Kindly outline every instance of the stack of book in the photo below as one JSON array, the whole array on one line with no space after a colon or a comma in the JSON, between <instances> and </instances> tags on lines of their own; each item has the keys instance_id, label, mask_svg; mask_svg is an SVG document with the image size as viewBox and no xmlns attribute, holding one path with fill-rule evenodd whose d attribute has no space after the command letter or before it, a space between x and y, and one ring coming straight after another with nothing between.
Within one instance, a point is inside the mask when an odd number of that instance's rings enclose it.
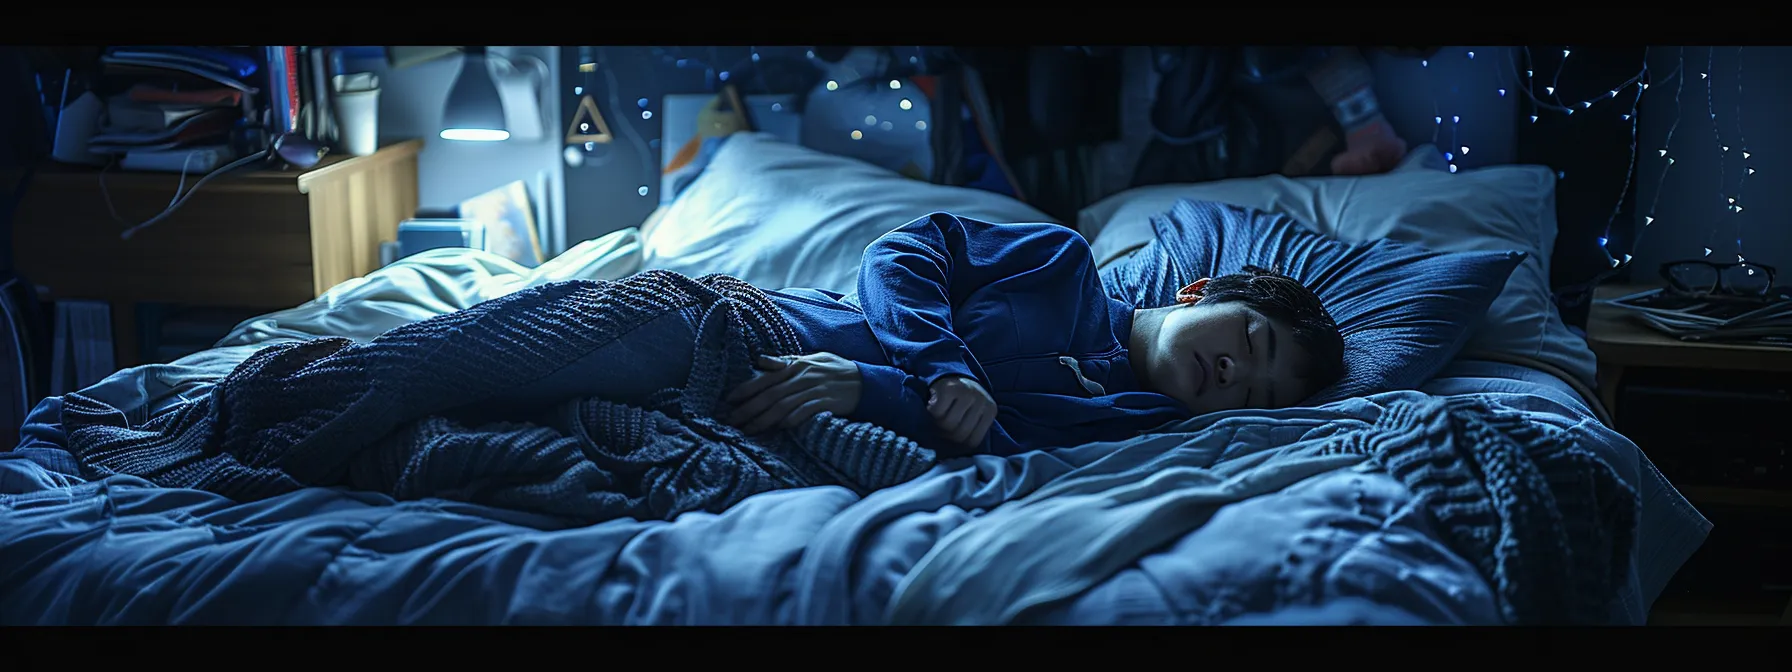
<instances>
[{"instance_id":1,"label":"stack of book","mask_svg":"<svg viewBox=\"0 0 1792 672\"><path fill-rule=\"evenodd\" d=\"M1653 289L1605 301L1609 305L1630 312L1649 326L1665 334L1681 340L1784 347L1792 347L1792 296L1783 291L1774 291L1763 297L1741 297L1721 295L1693 295L1665 289Z\"/></svg>"},{"instance_id":2,"label":"stack of book","mask_svg":"<svg viewBox=\"0 0 1792 672\"><path fill-rule=\"evenodd\" d=\"M259 55L239 49L169 46L109 47L100 62L108 86L97 130L88 142L89 153L120 156L120 166L129 169L204 172L235 159L243 148L238 130L253 125L257 104L252 76L261 70Z\"/></svg>"}]
</instances>

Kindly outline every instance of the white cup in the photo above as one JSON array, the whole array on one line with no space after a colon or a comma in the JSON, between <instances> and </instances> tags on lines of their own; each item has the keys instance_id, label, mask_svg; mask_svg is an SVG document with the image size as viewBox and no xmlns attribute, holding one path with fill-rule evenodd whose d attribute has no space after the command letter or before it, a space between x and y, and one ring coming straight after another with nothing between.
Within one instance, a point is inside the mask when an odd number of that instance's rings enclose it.
<instances>
[{"instance_id":1,"label":"white cup","mask_svg":"<svg viewBox=\"0 0 1792 672\"><path fill-rule=\"evenodd\" d=\"M378 150L378 89L362 91L339 92L335 94L334 103L337 118L339 138L343 150L354 156L369 156Z\"/></svg>"}]
</instances>

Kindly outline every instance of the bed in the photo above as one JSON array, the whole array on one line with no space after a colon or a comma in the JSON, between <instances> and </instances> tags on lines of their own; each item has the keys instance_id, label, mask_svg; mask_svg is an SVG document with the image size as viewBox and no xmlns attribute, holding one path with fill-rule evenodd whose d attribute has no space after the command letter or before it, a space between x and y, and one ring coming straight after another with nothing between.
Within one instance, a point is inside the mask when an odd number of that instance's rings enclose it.
<instances>
[{"instance_id":1,"label":"bed","mask_svg":"<svg viewBox=\"0 0 1792 672\"><path fill-rule=\"evenodd\" d=\"M1394 173L1366 178L1268 178L1131 190L1085 208L1075 224L1103 269L1120 268L1154 246L1171 214L1201 203L1275 214L1337 241L1401 240L1440 250L1518 252L1505 285L1481 304L1488 317L1414 386L1282 410L1219 413L1167 426L1133 440L1019 455L946 460L912 481L866 494L834 486L763 492L717 513L690 512L666 521L625 519L588 523L441 498L404 499L337 488L309 488L248 503L117 474L89 479L68 450L60 398L47 399L29 414L20 446L0 454L0 623L11 624L1292 624L1482 624L1564 622L1641 624L1668 579L1701 543L1710 525L1604 417L1591 393L1592 360L1583 341L1563 325L1547 295L1555 184L1542 169L1517 166L1447 174L1422 146ZM1050 221L1020 201L984 191L927 184L860 161L814 151L763 134L739 133L712 141L648 223L582 243L533 270L480 252L432 250L335 287L310 303L245 321L210 350L170 363L126 369L84 391L135 424L181 409L262 348L332 335L364 343L394 328L564 279L614 280L647 269L729 274L766 287L807 286L850 292L860 249L881 234L933 209L994 222ZM1514 508L1492 513L1500 542L1460 537L1472 526L1434 506L1443 494L1334 450L1336 439L1384 422L1393 410L1451 398L1484 404L1548 443L1574 444L1605 466L1626 495L1601 505L1630 512L1623 530L1612 530L1606 597L1573 619L1549 612L1547 570L1526 566L1527 520Z\"/></svg>"}]
</instances>

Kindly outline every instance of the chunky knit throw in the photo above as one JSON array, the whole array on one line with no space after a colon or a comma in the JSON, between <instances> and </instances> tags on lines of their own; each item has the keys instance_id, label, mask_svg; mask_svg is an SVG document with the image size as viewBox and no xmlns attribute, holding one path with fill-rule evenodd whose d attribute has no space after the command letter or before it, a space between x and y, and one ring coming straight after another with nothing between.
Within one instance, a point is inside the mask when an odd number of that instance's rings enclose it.
<instances>
[{"instance_id":1,"label":"chunky knit throw","mask_svg":"<svg viewBox=\"0 0 1792 672\"><path fill-rule=\"evenodd\" d=\"M1619 589L1627 578L1641 500L1603 458L1581 445L1569 433L1530 421L1520 412L1494 408L1481 396L1463 396L1397 403L1388 408L1373 431L1359 434L1369 445L1372 463L1401 481L1423 498L1453 549L1476 564L1493 585L1507 623L1522 625L1608 624Z\"/></svg>"},{"instance_id":2,"label":"chunky knit throw","mask_svg":"<svg viewBox=\"0 0 1792 672\"><path fill-rule=\"evenodd\" d=\"M256 500L311 486L347 487L407 499L439 497L593 521L615 518L668 519L689 511L719 511L750 495L775 489L831 484L866 492L912 479L933 465L934 454L885 429L824 414L796 429L749 437L717 421L724 392L751 376L754 356L800 354L795 333L767 297L747 283L719 275L697 279L651 270L620 281L570 281L532 288L475 307L398 328L362 345L336 337L268 347L244 362L206 396L133 427L119 410L77 393L66 396L63 417L71 448L89 472L134 474L163 486L206 490L239 500ZM670 310L696 310L701 316L688 384L641 399L580 398L521 417L490 418L489 408L511 391L542 378Z\"/></svg>"}]
</instances>

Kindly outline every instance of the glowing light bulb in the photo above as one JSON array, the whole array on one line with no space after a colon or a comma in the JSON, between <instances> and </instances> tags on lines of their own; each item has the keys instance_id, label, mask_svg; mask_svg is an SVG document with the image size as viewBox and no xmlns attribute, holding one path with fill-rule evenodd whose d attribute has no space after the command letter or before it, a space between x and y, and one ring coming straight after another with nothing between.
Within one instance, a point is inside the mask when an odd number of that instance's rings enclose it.
<instances>
[{"instance_id":1,"label":"glowing light bulb","mask_svg":"<svg viewBox=\"0 0 1792 672\"><path fill-rule=\"evenodd\" d=\"M1571 51L1567 49L1564 49L1562 53L1564 58L1568 57L1570 55Z\"/></svg>"},{"instance_id":2,"label":"glowing light bulb","mask_svg":"<svg viewBox=\"0 0 1792 672\"><path fill-rule=\"evenodd\" d=\"M1659 156L1661 156L1665 157L1667 154L1668 149L1659 149L1658 152L1659 152Z\"/></svg>"},{"instance_id":3,"label":"glowing light bulb","mask_svg":"<svg viewBox=\"0 0 1792 672\"><path fill-rule=\"evenodd\" d=\"M859 130L854 130L850 132L850 137L854 140L859 140L863 138L863 133Z\"/></svg>"},{"instance_id":4,"label":"glowing light bulb","mask_svg":"<svg viewBox=\"0 0 1792 672\"><path fill-rule=\"evenodd\" d=\"M1589 101L1585 102L1583 102L1583 104L1584 108L1588 108L1592 107L1593 103Z\"/></svg>"},{"instance_id":5,"label":"glowing light bulb","mask_svg":"<svg viewBox=\"0 0 1792 672\"><path fill-rule=\"evenodd\" d=\"M1553 95L1556 87L1550 86L1545 86L1546 93Z\"/></svg>"},{"instance_id":6,"label":"glowing light bulb","mask_svg":"<svg viewBox=\"0 0 1792 672\"><path fill-rule=\"evenodd\" d=\"M1703 248L1703 256L1707 257L1711 255L1713 251L1708 246Z\"/></svg>"},{"instance_id":7,"label":"glowing light bulb","mask_svg":"<svg viewBox=\"0 0 1792 672\"><path fill-rule=\"evenodd\" d=\"M1460 121L1460 116L1453 116L1452 118L1452 122L1455 123L1459 123Z\"/></svg>"},{"instance_id":8,"label":"glowing light bulb","mask_svg":"<svg viewBox=\"0 0 1792 672\"><path fill-rule=\"evenodd\" d=\"M1502 88L1498 90L1498 95L1502 96L1502 97L1506 95L1506 90Z\"/></svg>"},{"instance_id":9,"label":"glowing light bulb","mask_svg":"<svg viewBox=\"0 0 1792 672\"><path fill-rule=\"evenodd\" d=\"M1746 270L1747 275L1751 276L1755 275L1755 271L1752 267L1747 269Z\"/></svg>"},{"instance_id":10,"label":"glowing light bulb","mask_svg":"<svg viewBox=\"0 0 1792 672\"><path fill-rule=\"evenodd\" d=\"M640 196L647 196L650 190L648 186L643 185L637 188L637 192Z\"/></svg>"},{"instance_id":11,"label":"glowing light bulb","mask_svg":"<svg viewBox=\"0 0 1792 672\"><path fill-rule=\"evenodd\" d=\"M1667 160L1668 165L1671 165L1675 163L1675 159L1671 157L1668 157Z\"/></svg>"},{"instance_id":12,"label":"glowing light bulb","mask_svg":"<svg viewBox=\"0 0 1792 672\"><path fill-rule=\"evenodd\" d=\"M1757 171L1751 167L1747 169L1747 174L1751 175L1755 173Z\"/></svg>"},{"instance_id":13,"label":"glowing light bulb","mask_svg":"<svg viewBox=\"0 0 1792 672\"><path fill-rule=\"evenodd\" d=\"M1473 51L1468 51L1466 56L1470 59L1474 59L1475 55Z\"/></svg>"},{"instance_id":14,"label":"glowing light bulb","mask_svg":"<svg viewBox=\"0 0 1792 672\"><path fill-rule=\"evenodd\" d=\"M1571 115L1575 112L1572 108L1567 108L1566 107L1565 112L1567 115Z\"/></svg>"},{"instance_id":15,"label":"glowing light bulb","mask_svg":"<svg viewBox=\"0 0 1792 672\"><path fill-rule=\"evenodd\" d=\"M1605 237L1601 237L1598 239L1600 247L1605 247L1609 240Z\"/></svg>"},{"instance_id":16,"label":"glowing light bulb","mask_svg":"<svg viewBox=\"0 0 1792 672\"><path fill-rule=\"evenodd\" d=\"M1624 120L1630 120L1632 115L1627 113L1620 116Z\"/></svg>"},{"instance_id":17,"label":"glowing light bulb","mask_svg":"<svg viewBox=\"0 0 1792 672\"><path fill-rule=\"evenodd\" d=\"M1742 156L1745 160L1746 159L1750 158L1750 154L1747 150L1743 150L1742 152Z\"/></svg>"},{"instance_id":18,"label":"glowing light bulb","mask_svg":"<svg viewBox=\"0 0 1792 672\"><path fill-rule=\"evenodd\" d=\"M1640 89L1642 90L1646 90L1651 86L1647 83L1641 83L1640 85Z\"/></svg>"},{"instance_id":19,"label":"glowing light bulb","mask_svg":"<svg viewBox=\"0 0 1792 672\"><path fill-rule=\"evenodd\" d=\"M1734 212L1735 212L1739 214L1743 211L1743 206L1738 205L1734 206Z\"/></svg>"},{"instance_id":20,"label":"glowing light bulb","mask_svg":"<svg viewBox=\"0 0 1792 672\"><path fill-rule=\"evenodd\" d=\"M1727 146L1721 146L1721 150L1724 152L1728 152L1731 148Z\"/></svg>"},{"instance_id":21,"label":"glowing light bulb","mask_svg":"<svg viewBox=\"0 0 1792 672\"><path fill-rule=\"evenodd\" d=\"M912 102L908 99L904 99L900 100L899 105L900 109L905 110L910 110L913 106Z\"/></svg>"},{"instance_id":22,"label":"glowing light bulb","mask_svg":"<svg viewBox=\"0 0 1792 672\"><path fill-rule=\"evenodd\" d=\"M574 95L581 95L583 92L583 86L574 86Z\"/></svg>"},{"instance_id":23,"label":"glowing light bulb","mask_svg":"<svg viewBox=\"0 0 1792 672\"><path fill-rule=\"evenodd\" d=\"M1531 115L1529 120L1533 123L1537 122L1539 116L1535 115Z\"/></svg>"},{"instance_id":24,"label":"glowing light bulb","mask_svg":"<svg viewBox=\"0 0 1792 672\"><path fill-rule=\"evenodd\" d=\"M1645 226L1648 226L1652 224L1655 218L1651 216L1645 216Z\"/></svg>"},{"instance_id":25,"label":"glowing light bulb","mask_svg":"<svg viewBox=\"0 0 1792 672\"><path fill-rule=\"evenodd\" d=\"M1623 263L1629 263L1632 259L1632 255L1628 254L1623 254Z\"/></svg>"},{"instance_id":26,"label":"glowing light bulb","mask_svg":"<svg viewBox=\"0 0 1792 672\"><path fill-rule=\"evenodd\" d=\"M1458 171L1458 167L1452 163L1448 167L1450 173L1455 173Z\"/></svg>"},{"instance_id":27,"label":"glowing light bulb","mask_svg":"<svg viewBox=\"0 0 1792 672\"><path fill-rule=\"evenodd\" d=\"M1437 116L1439 117L1434 117L1434 119L1435 123L1441 125L1442 121L1442 116Z\"/></svg>"},{"instance_id":28,"label":"glowing light bulb","mask_svg":"<svg viewBox=\"0 0 1792 672\"><path fill-rule=\"evenodd\" d=\"M1727 199L1728 203L1733 204L1735 203L1735 198L1731 197Z\"/></svg>"},{"instance_id":29,"label":"glowing light bulb","mask_svg":"<svg viewBox=\"0 0 1792 672\"><path fill-rule=\"evenodd\" d=\"M647 120L652 118L653 114L650 110L645 110L641 112L642 119Z\"/></svg>"},{"instance_id":30,"label":"glowing light bulb","mask_svg":"<svg viewBox=\"0 0 1792 672\"><path fill-rule=\"evenodd\" d=\"M1612 90L1609 94L1610 97L1615 97L1619 94L1619 90Z\"/></svg>"},{"instance_id":31,"label":"glowing light bulb","mask_svg":"<svg viewBox=\"0 0 1792 672\"><path fill-rule=\"evenodd\" d=\"M1470 152L1470 148L1467 146L1461 146L1460 149L1461 153L1465 155Z\"/></svg>"},{"instance_id":32,"label":"glowing light bulb","mask_svg":"<svg viewBox=\"0 0 1792 672\"><path fill-rule=\"evenodd\" d=\"M1428 60L1421 60L1421 66L1424 67L1428 67Z\"/></svg>"},{"instance_id":33,"label":"glowing light bulb","mask_svg":"<svg viewBox=\"0 0 1792 672\"><path fill-rule=\"evenodd\" d=\"M834 80L830 80L826 82L826 89L830 91L838 90L839 86L838 82Z\"/></svg>"},{"instance_id":34,"label":"glowing light bulb","mask_svg":"<svg viewBox=\"0 0 1792 672\"><path fill-rule=\"evenodd\" d=\"M1705 79L1708 78L1708 73L1701 72L1700 75L1701 79Z\"/></svg>"},{"instance_id":35,"label":"glowing light bulb","mask_svg":"<svg viewBox=\"0 0 1792 672\"><path fill-rule=\"evenodd\" d=\"M901 89L901 81L892 79L889 83L889 88L893 90Z\"/></svg>"}]
</instances>

